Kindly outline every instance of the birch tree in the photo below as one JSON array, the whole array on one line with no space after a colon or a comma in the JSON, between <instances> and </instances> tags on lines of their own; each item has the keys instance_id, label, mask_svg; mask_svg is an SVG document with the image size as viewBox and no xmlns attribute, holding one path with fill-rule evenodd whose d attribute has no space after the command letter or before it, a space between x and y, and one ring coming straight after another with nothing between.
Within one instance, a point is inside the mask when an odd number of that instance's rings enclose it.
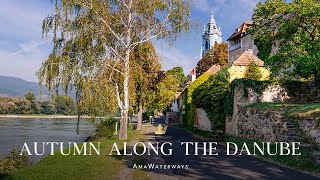
<instances>
[{"instance_id":1,"label":"birch tree","mask_svg":"<svg viewBox=\"0 0 320 180\"><path fill-rule=\"evenodd\" d=\"M190 0L54 0L55 13L46 17L43 24L43 35L52 37L53 43L53 49L49 59L45 61L38 73L40 79L40 83L45 83L49 89L55 90L60 84L67 90L70 85L79 89L82 80L90 81L96 81L100 78L109 81L105 84L110 92L110 94L114 94L114 98L121 113L119 139L127 139L127 135L128 113L130 105L130 100L129 81L131 68L129 62L130 54L138 45L153 39L165 39L167 43L172 43L176 39L179 34L189 30Z\"/></svg>"}]
</instances>

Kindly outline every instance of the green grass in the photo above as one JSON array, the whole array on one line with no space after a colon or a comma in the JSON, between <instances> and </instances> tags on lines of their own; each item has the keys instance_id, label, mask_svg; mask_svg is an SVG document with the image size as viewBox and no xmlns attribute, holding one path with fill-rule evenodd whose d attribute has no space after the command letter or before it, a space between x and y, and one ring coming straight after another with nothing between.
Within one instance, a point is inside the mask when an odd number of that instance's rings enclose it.
<instances>
[{"instance_id":1,"label":"green grass","mask_svg":"<svg viewBox=\"0 0 320 180\"><path fill-rule=\"evenodd\" d=\"M251 107L261 109L280 110L284 110L286 114L284 114L288 117L289 117L297 119L303 119L307 118L320 117L320 103L302 104L296 104L278 103L255 103L247 106L247 107Z\"/></svg>"},{"instance_id":2,"label":"green grass","mask_svg":"<svg viewBox=\"0 0 320 180\"><path fill-rule=\"evenodd\" d=\"M289 156L291 155L285 156L276 155L274 156L266 155L262 155L258 153L257 154L258 156L271 160L271 161L279 163L279 164L299 170L310 172L319 173L320 171L320 165L317 164L312 160L311 155L311 149L300 147L299 153L300 152L301 152L301 156ZM250 152L253 152L253 142L257 142L258 144L262 144L260 141L251 139L247 139L236 137L225 137L225 142L232 142L236 144L240 148L242 147L243 143L245 143L251 146L248 146ZM274 143L271 149L271 152L275 152L275 146Z\"/></svg>"},{"instance_id":3,"label":"green grass","mask_svg":"<svg viewBox=\"0 0 320 180\"><path fill-rule=\"evenodd\" d=\"M96 155L86 156L82 155L74 156L65 156L58 154L51 156L46 157L36 164L30 167L23 169L4 175L0 175L0 179L22 179L26 180L43 179L47 180L72 179L84 179L118 179L120 170L124 164L122 160L125 157L121 156L110 156L109 154L111 149L114 142L117 142L118 147L122 149L124 147L120 146L123 141L112 139L100 139L98 140L101 144L100 148L100 155ZM138 131L129 130L128 135L129 139L125 142L129 142L133 138L140 138L140 135Z\"/></svg>"},{"instance_id":4,"label":"green grass","mask_svg":"<svg viewBox=\"0 0 320 180\"><path fill-rule=\"evenodd\" d=\"M313 122L313 127L316 128L319 126L320 122L320 103L300 104L277 103L255 103L247 106L249 108L263 109L274 110L280 111L280 110L284 111L284 113L285 117L291 120L294 120L296 124L298 120L302 120L309 119L315 119L314 124Z\"/></svg>"}]
</instances>

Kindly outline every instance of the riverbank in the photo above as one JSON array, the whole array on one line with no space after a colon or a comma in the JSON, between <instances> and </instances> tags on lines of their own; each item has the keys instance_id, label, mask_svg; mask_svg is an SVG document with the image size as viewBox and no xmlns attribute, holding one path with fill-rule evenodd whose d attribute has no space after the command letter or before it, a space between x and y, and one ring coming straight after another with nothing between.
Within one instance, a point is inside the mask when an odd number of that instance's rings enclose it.
<instances>
[{"instance_id":1,"label":"riverbank","mask_svg":"<svg viewBox=\"0 0 320 180\"><path fill-rule=\"evenodd\" d=\"M37 114L32 114L28 115L26 114L23 114L19 115L0 115L0 118L46 118L59 119L57 118L62 119L74 119L79 117L76 115L53 115ZM92 117L88 116L81 116L80 118L84 119L88 119ZM98 118L105 118L103 117L95 117Z\"/></svg>"},{"instance_id":2,"label":"riverbank","mask_svg":"<svg viewBox=\"0 0 320 180\"><path fill-rule=\"evenodd\" d=\"M82 155L77 155L63 156L62 154L58 153L52 156L48 156L44 158L38 163L30 167L9 173L10 174L0 174L0 179L44 179L48 180L65 179L119 179L121 176L122 169L127 167L125 156L108 155L110 152L114 143L117 143L120 151L123 152L123 142L129 142L135 139L141 140L144 136L138 131L134 131L130 128L128 131L128 141L122 141L115 138L108 139L104 138L98 139L90 142L94 144L100 142L101 148L100 155L94 154L86 156ZM141 177L145 177L144 172L139 172L135 177L135 173L133 179L141 179L137 176L144 175ZM81 147L80 143L79 145L80 149Z\"/></svg>"}]
</instances>

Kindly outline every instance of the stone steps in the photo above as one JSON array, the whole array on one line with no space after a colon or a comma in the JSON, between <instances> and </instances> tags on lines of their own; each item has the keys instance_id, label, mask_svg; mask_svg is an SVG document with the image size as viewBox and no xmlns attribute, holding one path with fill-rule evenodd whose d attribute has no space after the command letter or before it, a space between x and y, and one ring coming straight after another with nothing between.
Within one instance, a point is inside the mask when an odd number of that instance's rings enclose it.
<instances>
[{"instance_id":1,"label":"stone steps","mask_svg":"<svg viewBox=\"0 0 320 180\"><path fill-rule=\"evenodd\" d=\"M320 165L320 151L313 151L311 155L312 158L315 162L316 163Z\"/></svg>"}]
</instances>

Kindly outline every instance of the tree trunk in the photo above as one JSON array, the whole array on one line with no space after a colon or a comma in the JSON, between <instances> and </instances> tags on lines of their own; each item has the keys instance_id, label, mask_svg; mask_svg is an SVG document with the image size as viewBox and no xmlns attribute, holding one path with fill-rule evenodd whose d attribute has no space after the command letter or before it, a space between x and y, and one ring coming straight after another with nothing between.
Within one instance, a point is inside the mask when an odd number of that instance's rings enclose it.
<instances>
[{"instance_id":1,"label":"tree trunk","mask_svg":"<svg viewBox=\"0 0 320 180\"><path fill-rule=\"evenodd\" d=\"M142 104L143 103L139 102L139 105L138 109L139 107L138 111L137 124L137 130L140 130L142 125L142 110L143 112Z\"/></svg>"},{"instance_id":2,"label":"tree trunk","mask_svg":"<svg viewBox=\"0 0 320 180\"><path fill-rule=\"evenodd\" d=\"M119 139L122 140L126 140L127 138L128 115L129 107L129 85L130 67L130 63L129 61L130 55L131 31L131 25L132 15L130 11L131 9L132 4L132 0L130 0L128 4L129 13L128 14L128 28L126 33L125 42L126 45L124 53L125 53L124 60L124 72L123 91L123 105L121 108L120 130L119 135Z\"/></svg>"},{"instance_id":3,"label":"tree trunk","mask_svg":"<svg viewBox=\"0 0 320 180\"><path fill-rule=\"evenodd\" d=\"M79 135L79 131L80 119L80 113L78 113L78 116L77 121L78 119L77 124L77 130L76 130L78 135Z\"/></svg>"},{"instance_id":4,"label":"tree trunk","mask_svg":"<svg viewBox=\"0 0 320 180\"><path fill-rule=\"evenodd\" d=\"M120 128L119 135L119 139L122 140L126 140L127 138L127 128L128 112L124 111L126 110L121 110Z\"/></svg>"}]
</instances>

